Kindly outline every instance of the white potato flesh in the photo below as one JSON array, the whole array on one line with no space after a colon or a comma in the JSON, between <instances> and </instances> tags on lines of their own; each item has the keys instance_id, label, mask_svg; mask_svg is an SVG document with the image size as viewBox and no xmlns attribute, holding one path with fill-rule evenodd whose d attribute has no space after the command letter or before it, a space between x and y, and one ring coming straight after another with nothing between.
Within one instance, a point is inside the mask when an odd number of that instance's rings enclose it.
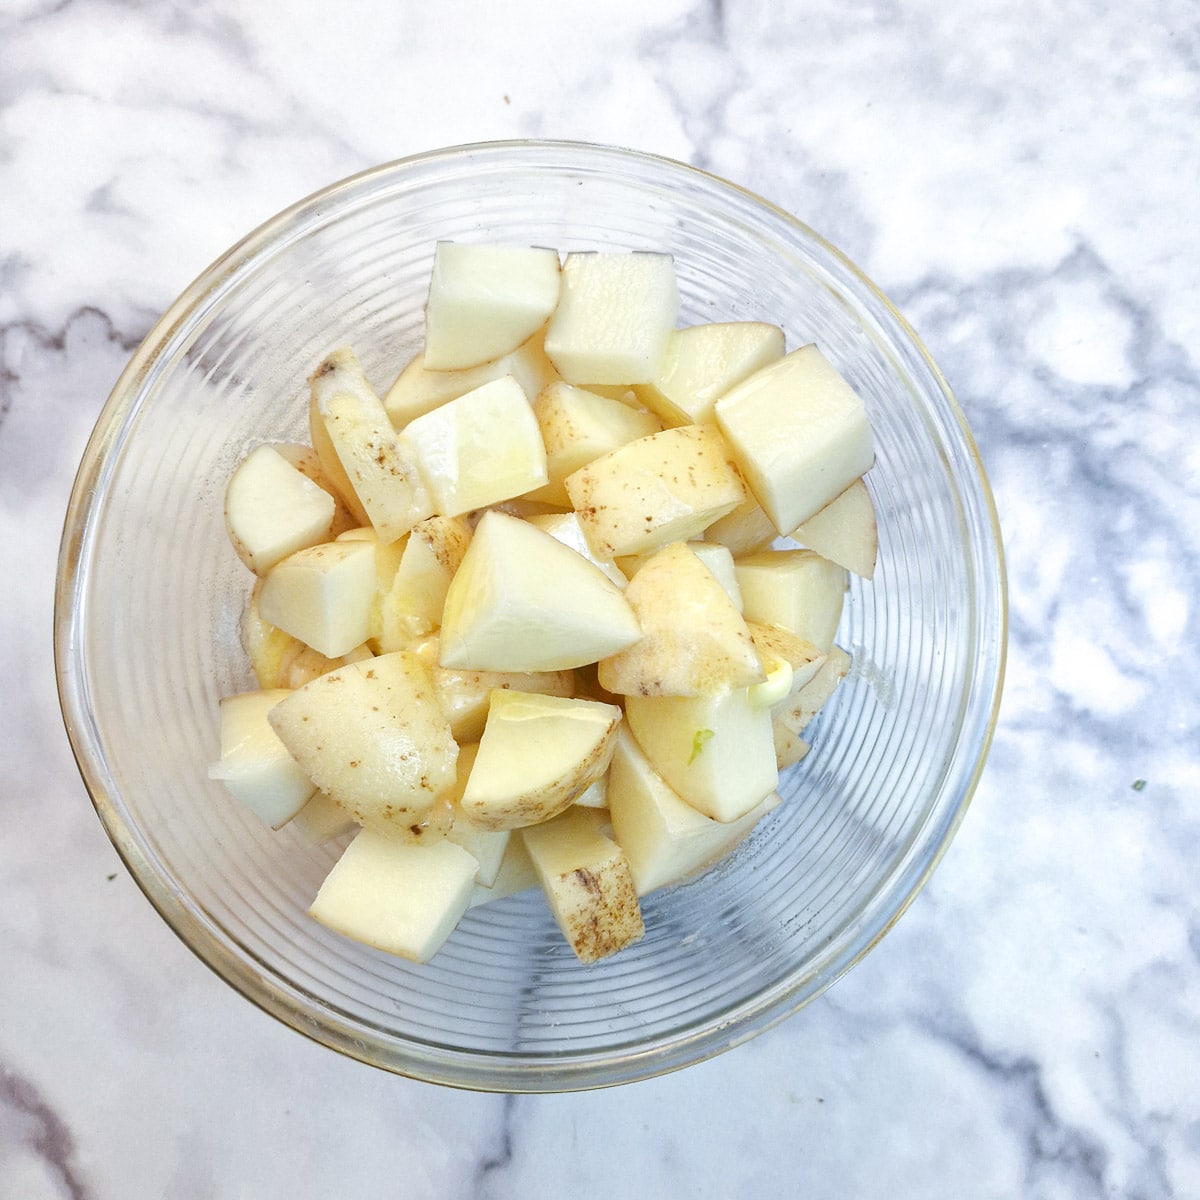
<instances>
[{"instance_id":1,"label":"white potato flesh","mask_svg":"<svg viewBox=\"0 0 1200 1200\"><path fill-rule=\"evenodd\" d=\"M593 554L585 536L577 514L570 510L569 512L534 515L527 518L528 523L545 532L590 562L618 587L624 589L628 581L625 574L613 562L598 558Z\"/></svg>"},{"instance_id":2,"label":"white potato flesh","mask_svg":"<svg viewBox=\"0 0 1200 1200\"><path fill-rule=\"evenodd\" d=\"M547 482L546 456L538 425L523 389L510 375L477 388L410 422L398 436L405 453L417 464L437 515L453 517L520 495Z\"/></svg>"},{"instance_id":3,"label":"white potato flesh","mask_svg":"<svg viewBox=\"0 0 1200 1200\"><path fill-rule=\"evenodd\" d=\"M261 445L243 459L233 473L225 494L224 514L228 535L241 561L258 575L263 575L279 561L298 550L318 544L330 538L337 505L332 496L314 483L270 445Z\"/></svg>"},{"instance_id":4,"label":"white potato flesh","mask_svg":"<svg viewBox=\"0 0 1200 1200\"><path fill-rule=\"evenodd\" d=\"M562 670L594 662L633 643L642 635L637 619L620 589L594 565L545 532L516 518L492 510L484 515L446 596L438 657L442 666L464 669L508 671Z\"/></svg>"},{"instance_id":5,"label":"white potato flesh","mask_svg":"<svg viewBox=\"0 0 1200 1200\"><path fill-rule=\"evenodd\" d=\"M775 712L775 717L794 733L799 734L803 732L830 698L847 674L852 663L851 656L839 646L834 645L830 649L819 670L805 686L792 694Z\"/></svg>"},{"instance_id":6,"label":"white potato flesh","mask_svg":"<svg viewBox=\"0 0 1200 1200\"><path fill-rule=\"evenodd\" d=\"M710 524L745 500L745 490L720 432L712 425L690 425L670 429L633 441L591 462L566 479L567 491L593 553L604 559L640 554L670 542L698 538Z\"/></svg>"},{"instance_id":7,"label":"white potato flesh","mask_svg":"<svg viewBox=\"0 0 1200 1200\"><path fill-rule=\"evenodd\" d=\"M687 803L713 820L728 823L742 818L776 789L778 781L771 724L772 711L755 706L749 699L747 689L736 689L713 696L689 697L627 697L625 713L629 729L656 770Z\"/></svg>"},{"instance_id":8,"label":"white potato flesh","mask_svg":"<svg viewBox=\"0 0 1200 1200\"><path fill-rule=\"evenodd\" d=\"M558 303L560 288L560 264L557 250L487 244L439 242L436 246L425 318L424 366L430 370L455 370L473 367L514 351L544 325Z\"/></svg>"},{"instance_id":9,"label":"white potato flesh","mask_svg":"<svg viewBox=\"0 0 1200 1200\"><path fill-rule=\"evenodd\" d=\"M743 557L736 561L735 567L747 620L786 628L825 652L832 643L841 617L847 583L846 570L809 550L771 550Z\"/></svg>"},{"instance_id":10,"label":"white potato flesh","mask_svg":"<svg viewBox=\"0 0 1200 1200\"><path fill-rule=\"evenodd\" d=\"M628 730L620 730L609 773L608 791L610 816L615 840L627 854L639 897L690 878L730 852L779 801L775 792L739 820L726 824L712 820L681 799L654 768Z\"/></svg>"},{"instance_id":11,"label":"white potato flesh","mask_svg":"<svg viewBox=\"0 0 1200 1200\"><path fill-rule=\"evenodd\" d=\"M523 830L521 834L559 928L581 962L590 963L608 956L642 938L644 925L629 861L620 846L600 832L597 811L573 807L555 819Z\"/></svg>"},{"instance_id":12,"label":"white potato flesh","mask_svg":"<svg viewBox=\"0 0 1200 1200\"><path fill-rule=\"evenodd\" d=\"M488 716L478 752L460 802L463 811L475 827L494 830L520 828L550 819L565 808L607 770L621 713L618 707L587 699L555 697L499 689L492 694Z\"/></svg>"},{"instance_id":13,"label":"white potato flesh","mask_svg":"<svg viewBox=\"0 0 1200 1200\"><path fill-rule=\"evenodd\" d=\"M566 477L593 460L629 442L662 430L662 424L653 414L634 409L623 403L562 382L550 384L537 395L532 406L546 450L548 482L530 493L529 497L569 507L570 502L565 486Z\"/></svg>"},{"instance_id":14,"label":"white potato flesh","mask_svg":"<svg viewBox=\"0 0 1200 1200\"><path fill-rule=\"evenodd\" d=\"M460 745L457 769L458 777L454 790L450 795L453 817L452 823L446 835L448 839L463 847L477 860L478 868L475 881L478 886L489 887L494 885L511 838L511 831L486 829L475 825L461 807L461 796L478 752L477 742Z\"/></svg>"},{"instance_id":15,"label":"white potato flesh","mask_svg":"<svg viewBox=\"0 0 1200 1200\"><path fill-rule=\"evenodd\" d=\"M715 405L716 419L746 480L779 534L786 535L821 509L870 468L874 460L873 435L863 402L815 345L807 345L766 366L726 393Z\"/></svg>"},{"instance_id":16,"label":"white potato flesh","mask_svg":"<svg viewBox=\"0 0 1200 1200\"><path fill-rule=\"evenodd\" d=\"M280 828L294 817L305 805L317 788L275 733L268 719L268 713L291 693L285 689L269 689L225 697L220 703L220 760L209 768L209 777L222 782L228 791L272 828Z\"/></svg>"},{"instance_id":17,"label":"white potato flesh","mask_svg":"<svg viewBox=\"0 0 1200 1200\"><path fill-rule=\"evenodd\" d=\"M585 252L568 254L564 262L560 300L546 330L545 351L565 381L580 385L630 385L649 382L658 371L679 310L679 297L671 255L647 252Z\"/></svg>"},{"instance_id":18,"label":"white potato flesh","mask_svg":"<svg viewBox=\"0 0 1200 1200\"><path fill-rule=\"evenodd\" d=\"M423 815L455 784L458 749L436 698L430 667L415 653L399 652L342 667L298 689L272 710L269 721L285 745L320 789L328 793L361 823L395 831L419 823Z\"/></svg>"},{"instance_id":19,"label":"white potato flesh","mask_svg":"<svg viewBox=\"0 0 1200 1200\"><path fill-rule=\"evenodd\" d=\"M330 536L335 537L346 531L364 523L367 518L355 516L343 500L339 489L330 478L313 446L299 443L272 443L272 448L294 467L335 500L335 510Z\"/></svg>"},{"instance_id":20,"label":"white potato flesh","mask_svg":"<svg viewBox=\"0 0 1200 1200\"><path fill-rule=\"evenodd\" d=\"M290 826L307 845L315 847L337 839L359 828L358 824L351 815L326 793L317 790L291 821Z\"/></svg>"},{"instance_id":21,"label":"white potato flesh","mask_svg":"<svg viewBox=\"0 0 1200 1200\"><path fill-rule=\"evenodd\" d=\"M580 807L600 810L607 809L607 783L608 777L607 773L598 778L574 799L573 804Z\"/></svg>"},{"instance_id":22,"label":"white potato flesh","mask_svg":"<svg viewBox=\"0 0 1200 1200\"><path fill-rule=\"evenodd\" d=\"M418 353L401 372L384 399L385 408L394 427L399 430L416 418L487 383L509 376L515 378L527 396L536 396L542 388L560 377L545 354L540 333L534 335L515 351L478 366L456 371L435 371L426 369L424 353Z\"/></svg>"},{"instance_id":23,"label":"white potato flesh","mask_svg":"<svg viewBox=\"0 0 1200 1200\"><path fill-rule=\"evenodd\" d=\"M877 522L871 497L864 481L859 479L817 513L795 529L791 536L795 541L863 578L872 579L874 572L878 548Z\"/></svg>"},{"instance_id":24,"label":"white potato flesh","mask_svg":"<svg viewBox=\"0 0 1200 1200\"><path fill-rule=\"evenodd\" d=\"M777 768L781 772L805 758L811 749L810 744L789 728L785 722L776 716L772 723Z\"/></svg>"},{"instance_id":25,"label":"white potato flesh","mask_svg":"<svg viewBox=\"0 0 1200 1200\"><path fill-rule=\"evenodd\" d=\"M714 522L704 531L704 541L725 546L735 558L750 553L769 548L777 536L773 523L753 496L748 494L743 501L727 514Z\"/></svg>"},{"instance_id":26,"label":"white potato flesh","mask_svg":"<svg viewBox=\"0 0 1200 1200\"><path fill-rule=\"evenodd\" d=\"M320 419L358 502L382 541L389 544L403 535L416 523L434 514L432 500L414 461L400 443L380 399L373 390L352 350L343 347L327 356L310 377L310 385Z\"/></svg>"},{"instance_id":27,"label":"white potato flesh","mask_svg":"<svg viewBox=\"0 0 1200 1200\"><path fill-rule=\"evenodd\" d=\"M708 323L674 331L670 336L659 370L651 381L634 389L640 401L670 426L707 422L714 420L714 403L731 388L756 371L783 356L785 345L784 332L777 326L756 322Z\"/></svg>"},{"instance_id":28,"label":"white potato flesh","mask_svg":"<svg viewBox=\"0 0 1200 1200\"><path fill-rule=\"evenodd\" d=\"M638 570L624 592L640 623L643 635L635 644L599 662L597 675L600 686L615 694L650 696L697 696L761 683L766 677L744 620L722 585L688 545L677 541L659 549Z\"/></svg>"},{"instance_id":29,"label":"white potato flesh","mask_svg":"<svg viewBox=\"0 0 1200 1200\"><path fill-rule=\"evenodd\" d=\"M427 962L445 942L468 907L478 864L468 851L446 839L430 844L410 844L373 829L363 829L350 843L323 883L309 911L318 922L351 939L419 963Z\"/></svg>"},{"instance_id":30,"label":"white potato flesh","mask_svg":"<svg viewBox=\"0 0 1200 1200\"><path fill-rule=\"evenodd\" d=\"M464 519L436 516L414 526L407 538L388 592L381 599L380 650L386 652L402 649L416 639L440 627L446 595L453 577L461 563L471 538L471 529Z\"/></svg>"},{"instance_id":31,"label":"white potato flesh","mask_svg":"<svg viewBox=\"0 0 1200 1200\"><path fill-rule=\"evenodd\" d=\"M259 616L329 658L338 658L364 643L370 635L371 614L376 594L376 573L374 547L369 543L348 541L329 543L296 552L275 566L265 578L258 602Z\"/></svg>"},{"instance_id":32,"label":"white potato flesh","mask_svg":"<svg viewBox=\"0 0 1200 1200\"><path fill-rule=\"evenodd\" d=\"M492 886L485 886L476 881L468 907L474 907L534 889L540 889L540 881L521 836L510 836L499 868Z\"/></svg>"},{"instance_id":33,"label":"white potato flesh","mask_svg":"<svg viewBox=\"0 0 1200 1200\"><path fill-rule=\"evenodd\" d=\"M733 554L721 544L702 541L688 541L687 546L709 570L720 584L740 614L743 604L735 573ZM639 569L653 557L654 551L643 555L621 557L616 564L627 579L632 579Z\"/></svg>"}]
</instances>

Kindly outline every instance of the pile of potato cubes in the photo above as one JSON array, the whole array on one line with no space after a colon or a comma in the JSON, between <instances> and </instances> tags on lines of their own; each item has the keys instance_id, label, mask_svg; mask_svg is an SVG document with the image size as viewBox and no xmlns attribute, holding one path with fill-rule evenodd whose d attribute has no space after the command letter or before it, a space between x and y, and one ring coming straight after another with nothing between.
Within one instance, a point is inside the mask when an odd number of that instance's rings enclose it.
<instances>
[{"instance_id":1,"label":"pile of potato cubes","mask_svg":"<svg viewBox=\"0 0 1200 1200\"><path fill-rule=\"evenodd\" d=\"M876 557L876 517L862 477L874 461L873 435L861 400L813 344L786 353L782 329L759 321L676 327L679 299L672 257L659 253L570 253L495 245L438 243L426 311L426 343L381 400L350 348L335 349L310 376L310 445L262 444L241 461L227 487L225 519L234 548L255 576L243 636L260 688L221 701L220 758L209 773L275 829L291 822L311 844L356 832L313 900L311 916L344 935L421 963L437 952L468 908L540 885L565 939L582 962L596 962L644 935L639 896L687 879L730 852L779 801L778 772L808 752L800 734L846 673L850 658L834 641L850 571L870 578Z\"/></svg>"}]
</instances>

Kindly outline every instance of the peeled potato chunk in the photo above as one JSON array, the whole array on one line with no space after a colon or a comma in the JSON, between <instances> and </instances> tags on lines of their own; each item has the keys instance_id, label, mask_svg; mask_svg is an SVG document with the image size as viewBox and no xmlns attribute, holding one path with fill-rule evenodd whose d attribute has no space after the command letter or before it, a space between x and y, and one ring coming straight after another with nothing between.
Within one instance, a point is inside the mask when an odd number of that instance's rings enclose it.
<instances>
[{"instance_id":1,"label":"peeled potato chunk","mask_svg":"<svg viewBox=\"0 0 1200 1200\"><path fill-rule=\"evenodd\" d=\"M724 588L689 546L679 541L661 548L641 566L624 592L642 627L643 637L630 647L598 663L598 681L604 689L617 694L651 696L697 696L764 682L765 674L745 622Z\"/></svg>"},{"instance_id":2,"label":"peeled potato chunk","mask_svg":"<svg viewBox=\"0 0 1200 1200\"><path fill-rule=\"evenodd\" d=\"M831 645L841 617L847 581L845 569L809 550L771 550L746 556L735 561L735 571L743 599L743 610L747 620L784 627L825 652Z\"/></svg>"},{"instance_id":3,"label":"peeled potato chunk","mask_svg":"<svg viewBox=\"0 0 1200 1200\"><path fill-rule=\"evenodd\" d=\"M381 950L420 963L427 962L445 942L469 905L478 864L470 853L447 839L427 845L407 843L374 829L363 829L355 837L324 881L309 911L311 916L334 931Z\"/></svg>"},{"instance_id":4,"label":"peeled potato chunk","mask_svg":"<svg viewBox=\"0 0 1200 1200\"><path fill-rule=\"evenodd\" d=\"M551 249L484 244L437 243L426 310L424 364L429 370L453 370L473 367L513 351L545 323L557 305L560 289L560 265L557 251Z\"/></svg>"},{"instance_id":5,"label":"peeled potato chunk","mask_svg":"<svg viewBox=\"0 0 1200 1200\"><path fill-rule=\"evenodd\" d=\"M633 441L597 459L566 478L565 486L589 544L596 555L607 559L646 552L664 544L698 537L710 524L745 500L745 490L719 431L712 425L689 425L671 429Z\"/></svg>"},{"instance_id":6,"label":"peeled potato chunk","mask_svg":"<svg viewBox=\"0 0 1200 1200\"><path fill-rule=\"evenodd\" d=\"M244 458L232 476L225 495L225 519L228 533L235 549L244 564L258 575L263 575L279 561L298 550L318 544L330 537L336 509L335 499L289 462L274 446L261 445Z\"/></svg>"},{"instance_id":7,"label":"peeled potato chunk","mask_svg":"<svg viewBox=\"0 0 1200 1200\"><path fill-rule=\"evenodd\" d=\"M594 565L545 532L522 520L491 510L478 523L472 541L448 591L443 614L439 655L442 666L464 669L507 671L562 670L591 663L628 646L642 635L637 619L620 589Z\"/></svg>"},{"instance_id":8,"label":"peeled potato chunk","mask_svg":"<svg viewBox=\"0 0 1200 1200\"><path fill-rule=\"evenodd\" d=\"M815 345L807 345L762 368L726 393L715 405L716 420L729 443L742 474L779 534L786 535L821 509L871 467L874 461L873 433L862 401Z\"/></svg>"},{"instance_id":9,"label":"peeled potato chunk","mask_svg":"<svg viewBox=\"0 0 1200 1200\"><path fill-rule=\"evenodd\" d=\"M792 538L827 559L866 579L873 578L878 549L877 522L870 494L864 481L859 478L837 497L793 531Z\"/></svg>"},{"instance_id":10,"label":"peeled potato chunk","mask_svg":"<svg viewBox=\"0 0 1200 1200\"><path fill-rule=\"evenodd\" d=\"M644 925L630 864L621 847L599 831L599 815L596 810L573 808L552 820L523 830L521 834L559 928L581 962L589 964L623 949L644 936Z\"/></svg>"},{"instance_id":11,"label":"peeled potato chunk","mask_svg":"<svg viewBox=\"0 0 1200 1200\"><path fill-rule=\"evenodd\" d=\"M419 823L438 797L454 787L458 749L436 698L430 668L413 652L399 652L344 666L317 679L290 695L270 712L271 725L309 776L362 824L393 830Z\"/></svg>"},{"instance_id":12,"label":"peeled potato chunk","mask_svg":"<svg viewBox=\"0 0 1200 1200\"><path fill-rule=\"evenodd\" d=\"M723 824L705 816L681 799L654 768L627 729L618 732L617 743L610 768L607 793L614 838L627 854L639 896L690 878L731 851L746 838L760 819L781 803L777 793L772 793L738 821Z\"/></svg>"},{"instance_id":13,"label":"peeled potato chunk","mask_svg":"<svg viewBox=\"0 0 1200 1200\"><path fill-rule=\"evenodd\" d=\"M315 790L314 784L275 733L268 720L268 713L291 693L285 689L270 689L226 697L220 703L220 761L209 768L209 777L221 781L226 789L271 827L278 829L292 819L305 805Z\"/></svg>"},{"instance_id":14,"label":"peeled potato chunk","mask_svg":"<svg viewBox=\"0 0 1200 1200\"><path fill-rule=\"evenodd\" d=\"M560 299L546 331L545 351L565 381L579 385L629 385L649 382L658 370L679 309L679 297L671 255L646 252L586 252L568 254L564 262Z\"/></svg>"},{"instance_id":15,"label":"peeled potato chunk","mask_svg":"<svg viewBox=\"0 0 1200 1200\"><path fill-rule=\"evenodd\" d=\"M583 699L555 697L499 689L492 694L486 726L460 804L470 821L480 829L514 829L545 821L560 812L607 770L622 710L615 706Z\"/></svg>"}]
</instances>

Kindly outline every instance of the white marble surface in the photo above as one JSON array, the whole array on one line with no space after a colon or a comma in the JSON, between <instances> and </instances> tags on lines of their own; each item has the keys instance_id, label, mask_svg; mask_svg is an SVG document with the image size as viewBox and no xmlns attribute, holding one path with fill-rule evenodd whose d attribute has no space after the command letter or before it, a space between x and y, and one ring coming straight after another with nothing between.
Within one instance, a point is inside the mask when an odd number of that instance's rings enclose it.
<instances>
[{"instance_id":1,"label":"white marble surface","mask_svg":"<svg viewBox=\"0 0 1200 1200\"><path fill-rule=\"evenodd\" d=\"M420 4L407 0L154 4L112 0L5 0L0 9L0 651L0 802L0 1198L602 1197L1183 1198L1200 1196L1200 285L1195 211L1200 168L1200 23L1193 0L1147 0L1142 4L744 2ZM528 135L581 138L642 147L705 165L775 199L844 247L908 313L961 397L990 469L1011 562L1012 633L1008 687L993 755L967 821L934 880L883 944L825 997L754 1043L678 1075L601 1094L518 1099L457 1093L390 1077L317 1047L258 1012L208 972L157 919L112 852L75 771L57 711L48 628L58 535L73 472L108 388L155 316L203 266L250 227L302 194L368 165L439 144Z\"/></svg>"}]
</instances>

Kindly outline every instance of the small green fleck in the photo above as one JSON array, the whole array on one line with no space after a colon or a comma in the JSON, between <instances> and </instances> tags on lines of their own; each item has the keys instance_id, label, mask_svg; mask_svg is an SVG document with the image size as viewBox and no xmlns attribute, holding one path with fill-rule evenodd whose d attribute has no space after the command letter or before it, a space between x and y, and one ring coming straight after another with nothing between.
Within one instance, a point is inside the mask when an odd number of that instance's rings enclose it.
<instances>
[{"instance_id":1,"label":"small green fleck","mask_svg":"<svg viewBox=\"0 0 1200 1200\"><path fill-rule=\"evenodd\" d=\"M706 743L715 736L711 729L702 729L697 731L693 738L692 751L691 755L688 761L688 765L692 764L702 751Z\"/></svg>"},{"instance_id":2,"label":"small green fleck","mask_svg":"<svg viewBox=\"0 0 1200 1200\"><path fill-rule=\"evenodd\" d=\"M111 873L106 876L108 882L110 882L116 879L118 873Z\"/></svg>"},{"instance_id":3,"label":"small green fleck","mask_svg":"<svg viewBox=\"0 0 1200 1200\"><path fill-rule=\"evenodd\" d=\"M1133 782L1132 786L1133 790L1140 792L1144 790L1146 786L1146 780L1142 779L1138 779Z\"/></svg>"}]
</instances>

